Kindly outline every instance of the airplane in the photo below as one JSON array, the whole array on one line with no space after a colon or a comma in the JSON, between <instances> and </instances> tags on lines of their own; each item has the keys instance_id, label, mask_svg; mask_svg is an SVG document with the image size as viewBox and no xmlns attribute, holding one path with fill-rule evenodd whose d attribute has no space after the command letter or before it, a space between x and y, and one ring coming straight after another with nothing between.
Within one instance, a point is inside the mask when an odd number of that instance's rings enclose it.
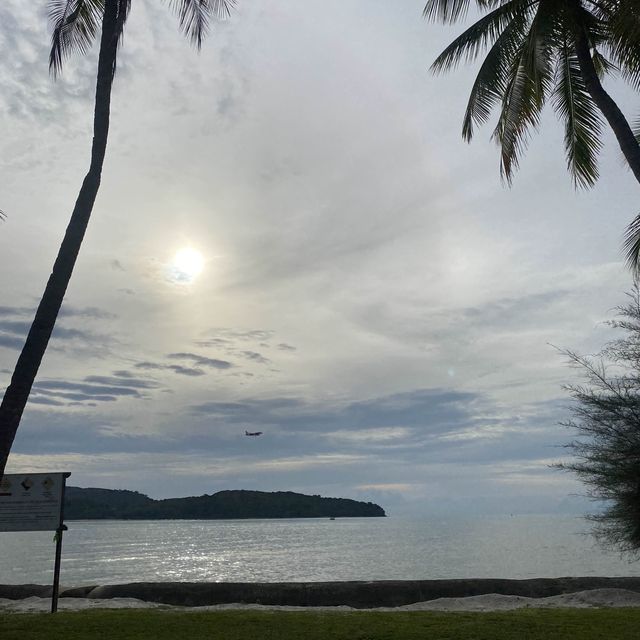
<instances>
[{"instance_id":1,"label":"airplane","mask_svg":"<svg viewBox=\"0 0 640 640\"><path fill-rule=\"evenodd\" d=\"M252 432L245 430L245 436L258 436L262 435L263 432L262 431Z\"/></svg>"}]
</instances>

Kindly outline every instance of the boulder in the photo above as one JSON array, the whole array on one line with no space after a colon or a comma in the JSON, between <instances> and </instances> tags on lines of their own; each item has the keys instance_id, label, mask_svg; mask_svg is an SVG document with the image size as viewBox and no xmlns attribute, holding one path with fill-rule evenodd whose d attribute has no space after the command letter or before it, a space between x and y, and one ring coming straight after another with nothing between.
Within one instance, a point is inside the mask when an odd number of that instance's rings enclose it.
<instances>
[{"instance_id":1,"label":"boulder","mask_svg":"<svg viewBox=\"0 0 640 640\"><path fill-rule=\"evenodd\" d=\"M44 598L51 597L52 593L52 585L23 584L11 585L0 585L0 598L14 600L24 599L35 596Z\"/></svg>"},{"instance_id":2,"label":"boulder","mask_svg":"<svg viewBox=\"0 0 640 640\"><path fill-rule=\"evenodd\" d=\"M621 589L640 592L640 578L616 578L594 577L576 578L566 577L562 578L539 578L523 580L495 579L472 579L405 581L375 581L284 583L190 583L186 582L158 583L136 583L98 586L88 593L88 598L134 598L145 601L182 606L200 606L232 603L301 606L335 606L344 605L356 608L392 607L443 598L456 598L489 594L511 595L538 598L593 589Z\"/></svg>"}]
</instances>

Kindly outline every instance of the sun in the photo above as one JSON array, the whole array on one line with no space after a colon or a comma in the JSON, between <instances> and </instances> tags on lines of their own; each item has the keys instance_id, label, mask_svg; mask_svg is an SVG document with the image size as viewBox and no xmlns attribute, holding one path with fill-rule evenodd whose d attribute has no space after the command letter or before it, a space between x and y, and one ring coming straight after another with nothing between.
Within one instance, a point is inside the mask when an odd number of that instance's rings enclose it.
<instances>
[{"instance_id":1,"label":"sun","mask_svg":"<svg viewBox=\"0 0 640 640\"><path fill-rule=\"evenodd\" d=\"M191 247L184 247L177 251L172 260L171 267L172 279L177 282L192 282L203 270L205 262L204 258L201 252Z\"/></svg>"}]
</instances>

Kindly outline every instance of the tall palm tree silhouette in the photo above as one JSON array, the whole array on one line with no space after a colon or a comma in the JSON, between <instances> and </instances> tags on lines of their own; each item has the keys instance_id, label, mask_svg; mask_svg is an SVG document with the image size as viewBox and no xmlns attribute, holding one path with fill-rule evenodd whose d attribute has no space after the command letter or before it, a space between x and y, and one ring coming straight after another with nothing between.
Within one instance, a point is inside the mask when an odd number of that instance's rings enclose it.
<instances>
[{"instance_id":1,"label":"tall palm tree silhouette","mask_svg":"<svg viewBox=\"0 0 640 640\"><path fill-rule=\"evenodd\" d=\"M608 122L635 177L640 183L640 145L624 115L603 86L601 80L606 74L617 71L635 88L640 87L640 2L636 0L474 0L484 15L450 44L431 65L435 72L449 71L461 62L476 59L484 49L489 48L472 88L463 122L462 136L468 141L472 138L475 126L486 123L493 108L499 105L500 115L493 136L501 148L501 173L509 183L526 146L529 130L539 125L542 108L550 99L565 128L564 142L568 167L576 186L591 187L598 178L597 155L601 147L602 115ZM428 0L423 12L426 18L446 23L454 23L465 16L472 0ZM640 268L640 216L628 227L625 245L629 264L637 272Z\"/></svg>"},{"instance_id":2,"label":"tall palm tree silhouette","mask_svg":"<svg viewBox=\"0 0 640 640\"><path fill-rule=\"evenodd\" d=\"M90 166L83 182L53 268L29 332L0 406L0 478L4 472L8 456L33 384L53 330L82 242L99 188L109 129L111 91L116 69L117 55L125 24L131 8L132 0L49 0L49 14L53 27L49 66L54 77L60 72L67 57L74 52L85 53L100 33L100 45L97 74L92 144ZM167 0L178 17L180 28L198 49L208 29L211 18L228 16L236 0Z\"/></svg>"}]
</instances>

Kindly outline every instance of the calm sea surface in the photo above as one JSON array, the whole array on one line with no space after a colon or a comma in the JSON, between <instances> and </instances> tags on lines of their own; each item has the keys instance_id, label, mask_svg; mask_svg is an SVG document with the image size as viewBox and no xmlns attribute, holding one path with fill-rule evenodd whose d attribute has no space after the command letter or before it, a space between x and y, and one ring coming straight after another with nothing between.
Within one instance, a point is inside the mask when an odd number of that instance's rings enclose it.
<instances>
[{"instance_id":1,"label":"calm sea surface","mask_svg":"<svg viewBox=\"0 0 640 640\"><path fill-rule=\"evenodd\" d=\"M562 516L489 517L416 519L386 518L203 521L70 521L64 537L61 583L69 585L118 583L140 581L245 581L249 582L420 579L486 577L516 578L602 575L607 576L640 575L640 565L600 549L587 534L588 524L579 518ZM33 532L29 533L0 533L0 583L50 583L53 572L54 545L51 533Z\"/></svg>"}]
</instances>

